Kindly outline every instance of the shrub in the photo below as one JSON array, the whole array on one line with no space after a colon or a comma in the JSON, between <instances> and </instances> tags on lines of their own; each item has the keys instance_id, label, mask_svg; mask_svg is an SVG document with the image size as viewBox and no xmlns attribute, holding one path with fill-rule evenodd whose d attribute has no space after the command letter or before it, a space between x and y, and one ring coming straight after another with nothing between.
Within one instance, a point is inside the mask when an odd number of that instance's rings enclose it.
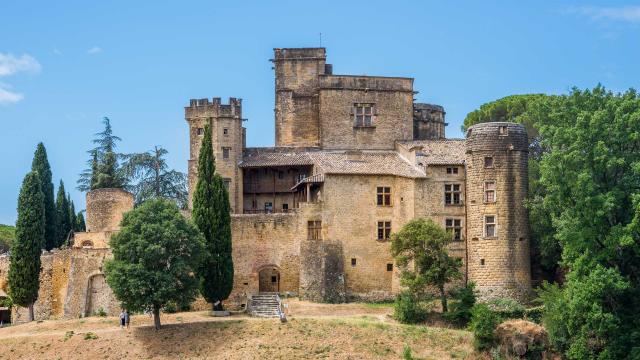
<instances>
[{"instance_id":1,"label":"shrub","mask_svg":"<svg viewBox=\"0 0 640 360\"><path fill-rule=\"evenodd\" d=\"M407 292L403 292L398 294L394 303L394 318L402 323L409 324L418 323L426 320L427 310L421 303L418 298Z\"/></svg>"},{"instance_id":2,"label":"shrub","mask_svg":"<svg viewBox=\"0 0 640 360\"><path fill-rule=\"evenodd\" d=\"M497 313L503 320L510 319L523 319L525 312L525 307L516 301L512 299L506 298L502 298L498 299L494 299L487 302L488 307L493 311Z\"/></svg>"},{"instance_id":3,"label":"shrub","mask_svg":"<svg viewBox=\"0 0 640 360\"><path fill-rule=\"evenodd\" d=\"M84 337L84 340L93 340L98 339L98 337L95 333L91 332L87 332Z\"/></svg>"},{"instance_id":4,"label":"shrub","mask_svg":"<svg viewBox=\"0 0 640 360\"><path fill-rule=\"evenodd\" d=\"M543 314L544 310L544 306L538 306L534 307L525 309L524 315L524 319L530 321L540 324Z\"/></svg>"},{"instance_id":5,"label":"shrub","mask_svg":"<svg viewBox=\"0 0 640 360\"><path fill-rule=\"evenodd\" d=\"M462 326L466 325L471 320L471 310L476 303L475 288L475 283L470 283L463 287L452 291L453 301L451 305L451 310L443 315L446 320L457 325Z\"/></svg>"},{"instance_id":6,"label":"shrub","mask_svg":"<svg viewBox=\"0 0 640 360\"><path fill-rule=\"evenodd\" d=\"M106 311L101 307L95 311L95 315L101 317L106 317L107 315Z\"/></svg>"},{"instance_id":7,"label":"shrub","mask_svg":"<svg viewBox=\"0 0 640 360\"><path fill-rule=\"evenodd\" d=\"M169 302L164 306L163 311L166 313L176 313L177 311L177 307L175 302Z\"/></svg>"},{"instance_id":8,"label":"shrub","mask_svg":"<svg viewBox=\"0 0 640 360\"><path fill-rule=\"evenodd\" d=\"M410 347L406 344L405 343L403 350L403 360L414 360L413 356L412 355L412 351Z\"/></svg>"},{"instance_id":9,"label":"shrub","mask_svg":"<svg viewBox=\"0 0 640 360\"><path fill-rule=\"evenodd\" d=\"M471 311L472 316L471 318L470 327L474 334L474 345L477 350L487 350L493 347L496 343L495 328L502 320L501 316L497 313L491 310L491 308L486 304L476 304Z\"/></svg>"}]
</instances>

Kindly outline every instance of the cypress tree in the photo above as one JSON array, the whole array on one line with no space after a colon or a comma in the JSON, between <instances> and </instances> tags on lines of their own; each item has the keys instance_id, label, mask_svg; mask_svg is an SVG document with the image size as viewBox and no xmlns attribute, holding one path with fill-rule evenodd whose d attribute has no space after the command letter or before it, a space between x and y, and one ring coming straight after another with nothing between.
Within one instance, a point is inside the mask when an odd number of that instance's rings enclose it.
<instances>
[{"instance_id":1,"label":"cypress tree","mask_svg":"<svg viewBox=\"0 0 640 360\"><path fill-rule=\"evenodd\" d=\"M56 240L56 210L54 200L54 187L52 183L52 174L45 147L44 147L43 143L39 143L37 146L32 163L32 171L37 171L38 173L44 198L45 220L45 237L44 248L50 250L55 246Z\"/></svg>"},{"instance_id":2,"label":"cypress tree","mask_svg":"<svg viewBox=\"0 0 640 360\"><path fill-rule=\"evenodd\" d=\"M205 258L199 272L200 278L200 291L207 302L212 303L214 310L223 310L222 301L228 298L232 290L234 271L233 267L230 219L230 206L227 191L220 176L215 173L215 158L213 154L211 129L207 124L199 156L198 169L198 180L194 194L192 215L194 222L205 237Z\"/></svg>"},{"instance_id":3,"label":"cypress tree","mask_svg":"<svg viewBox=\"0 0 640 360\"><path fill-rule=\"evenodd\" d=\"M65 190L63 181L61 180L58 190L56 200L57 231L57 238L56 247L62 246L65 242L71 229L71 226L69 214L69 206Z\"/></svg>"},{"instance_id":4,"label":"cypress tree","mask_svg":"<svg viewBox=\"0 0 640 360\"><path fill-rule=\"evenodd\" d=\"M33 171L27 174L23 182L18 201L18 218L16 224L16 238L12 247L8 277L9 289L9 294L15 304L29 308L29 320L34 321L33 303L37 300L39 287L39 276L41 264L40 257L45 238L45 215L44 196L42 192L40 180L37 172Z\"/></svg>"},{"instance_id":5,"label":"cypress tree","mask_svg":"<svg viewBox=\"0 0 640 360\"><path fill-rule=\"evenodd\" d=\"M69 211L70 229L74 231L78 231L77 228L77 216L75 210L75 206L71 198L69 193L68 196Z\"/></svg>"},{"instance_id":6,"label":"cypress tree","mask_svg":"<svg viewBox=\"0 0 640 360\"><path fill-rule=\"evenodd\" d=\"M83 211L81 211L77 213L77 230L78 232L82 232L86 231L85 219L84 218Z\"/></svg>"}]
</instances>

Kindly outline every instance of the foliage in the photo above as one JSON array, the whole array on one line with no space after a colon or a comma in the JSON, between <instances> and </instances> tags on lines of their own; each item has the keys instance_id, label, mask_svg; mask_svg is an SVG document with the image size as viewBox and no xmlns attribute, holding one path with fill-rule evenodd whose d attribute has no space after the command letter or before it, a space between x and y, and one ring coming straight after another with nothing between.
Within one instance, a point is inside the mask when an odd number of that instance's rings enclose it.
<instances>
[{"instance_id":1,"label":"foliage","mask_svg":"<svg viewBox=\"0 0 640 360\"><path fill-rule=\"evenodd\" d=\"M132 311L153 311L156 329L160 327L159 310L171 301L182 303L193 301L197 292L198 280L194 273L200 264L203 247L203 239L197 228L183 217L174 203L163 199L153 199L125 214L120 232L112 236L110 243L113 253L113 260L107 262L105 271L107 281L118 300L122 302L123 307Z\"/></svg>"},{"instance_id":2,"label":"foliage","mask_svg":"<svg viewBox=\"0 0 640 360\"><path fill-rule=\"evenodd\" d=\"M95 333L91 332L87 332L86 334L85 332L84 340L93 340L98 339L98 337Z\"/></svg>"},{"instance_id":3,"label":"foliage","mask_svg":"<svg viewBox=\"0 0 640 360\"><path fill-rule=\"evenodd\" d=\"M133 193L137 204L140 204L149 199L158 198L163 198L175 201L179 207L183 209L187 207L187 180L185 174L168 168L165 158L168 151L160 146L156 146L153 150L142 153L123 155L123 170L129 182L127 189Z\"/></svg>"},{"instance_id":4,"label":"foliage","mask_svg":"<svg viewBox=\"0 0 640 360\"><path fill-rule=\"evenodd\" d=\"M75 211L75 205L71 198L70 194L68 194L67 201L67 202L69 206L69 212L70 228L73 232L78 231L77 228L77 214Z\"/></svg>"},{"instance_id":5,"label":"foliage","mask_svg":"<svg viewBox=\"0 0 640 360\"><path fill-rule=\"evenodd\" d=\"M56 199L56 214L57 224L56 229L57 235L57 239L54 247L58 248L66 244L66 242L72 230L72 226L70 216L70 205L68 199L67 192L66 194L63 181L61 180L60 182Z\"/></svg>"},{"instance_id":6,"label":"foliage","mask_svg":"<svg viewBox=\"0 0 640 360\"><path fill-rule=\"evenodd\" d=\"M228 194L221 177L215 173L215 159L213 153L211 128L206 125L198 162L198 180L193 198L193 209L192 214L194 222L204 236L206 253L205 258L199 271L200 278L200 292L207 301L213 304L215 310L222 310L222 301L228 298L232 289L234 273L232 255L230 209Z\"/></svg>"},{"instance_id":7,"label":"foliage","mask_svg":"<svg viewBox=\"0 0 640 360\"><path fill-rule=\"evenodd\" d=\"M471 310L476 302L475 285L472 281L465 286L457 289L451 292L451 295L454 300L451 305L451 312L443 314L446 320L459 326L464 326L471 320Z\"/></svg>"},{"instance_id":8,"label":"foliage","mask_svg":"<svg viewBox=\"0 0 640 360\"><path fill-rule=\"evenodd\" d=\"M84 216L84 211L81 211L77 213L76 222L76 231L81 232L86 231L86 226Z\"/></svg>"},{"instance_id":9,"label":"foliage","mask_svg":"<svg viewBox=\"0 0 640 360\"><path fill-rule=\"evenodd\" d=\"M412 351L410 347L406 344L405 344L403 348L403 360L414 360L414 358L412 355Z\"/></svg>"},{"instance_id":10,"label":"foliage","mask_svg":"<svg viewBox=\"0 0 640 360\"><path fill-rule=\"evenodd\" d=\"M106 317L107 315L106 311L101 307L95 311L95 315L101 317Z\"/></svg>"},{"instance_id":11,"label":"foliage","mask_svg":"<svg viewBox=\"0 0 640 360\"><path fill-rule=\"evenodd\" d=\"M84 170L80 175L77 188L81 191L86 191L103 188L124 188L126 184L126 180L124 176L123 171L118 161L121 155L116 153L117 142L122 140L118 136L114 135L109 118L103 117L104 131L95 134L96 138L92 141L97 146L88 153L92 156L88 162L89 168Z\"/></svg>"},{"instance_id":12,"label":"foliage","mask_svg":"<svg viewBox=\"0 0 640 360\"><path fill-rule=\"evenodd\" d=\"M30 308L28 320L33 321L33 303L38 299L39 281L39 276L41 264L40 255L44 244L45 222L44 196L41 189L40 180L37 172L32 171L26 175L23 181L18 200L18 217L15 230L16 238L12 247L8 277L9 295L17 305Z\"/></svg>"},{"instance_id":13,"label":"foliage","mask_svg":"<svg viewBox=\"0 0 640 360\"><path fill-rule=\"evenodd\" d=\"M0 307L5 307L10 308L14 305L13 301L10 296L5 297L1 298L0 299Z\"/></svg>"},{"instance_id":14,"label":"foliage","mask_svg":"<svg viewBox=\"0 0 640 360\"><path fill-rule=\"evenodd\" d=\"M528 308L525 309L524 314L524 319L528 321L534 322L538 324L542 324L542 317L545 312L545 308L542 304L541 306L537 306Z\"/></svg>"},{"instance_id":15,"label":"foliage","mask_svg":"<svg viewBox=\"0 0 640 360\"><path fill-rule=\"evenodd\" d=\"M4 252L9 251L15 239L15 227L13 226L0 224L0 253Z\"/></svg>"},{"instance_id":16,"label":"foliage","mask_svg":"<svg viewBox=\"0 0 640 360\"><path fill-rule=\"evenodd\" d=\"M510 319L523 319L525 312L525 307L516 301L512 299L508 298L495 298L497 299L492 299L487 302L488 307L493 311L499 315L503 320Z\"/></svg>"},{"instance_id":17,"label":"foliage","mask_svg":"<svg viewBox=\"0 0 640 360\"><path fill-rule=\"evenodd\" d=\"M474 345L477 350L487 350L493 347L496 343L495 329L502 320L499 314L490 309L488 305L483 303L479 303L474 306L471 312L472 316L471 317L470 328L474 334Z\"/></svg>"},{"instance_id":18,"label":"foliage","mask_svg":"<svg viewBox=\"0 0 640 360\"><path fill-rule=\"evenodd\" d=\"M409 292L405 291L397 294L394 304L394 318L400 322L406 324L413 324L422 322L426 319L428 310L416 296Z\"/></svg>"},{"instance_id":19,"label":"foliage","mask_svg":"<svg viewBox=\"0 0 640 360\"><path fill-rule=\"evenodd\" d=\"M52 181L52 174L45 147L44 147L43 143L39 143L34 154L32 165L32 171L38 172L41 184L41 191L43 191L45 212L45 242L44 247L46 250L50 250L54 248L57 240L57 235L56 231L57 227L56 209L54 201L54 187Z\"/></svg>"},{"instance_id":20,"label":"foliage","mask_svg":"<svg viewBox=\"0 0 640 360\"><path fill-rule=\"evenodd\" d=\"M449 256L447 250L447 246L452 240L452 235L430 219L412 219L397 233L392 234L391 252L402 271L401 278L401 284L407 287L409 292L418 297L425 292L427 286L435 286L439 289L443 312L447 312L447 301L444 287L446 283L461 277L460 266L460 260ZM408 267L410 262L413 267L410 271Z\"/></svg>"}]
</instances>

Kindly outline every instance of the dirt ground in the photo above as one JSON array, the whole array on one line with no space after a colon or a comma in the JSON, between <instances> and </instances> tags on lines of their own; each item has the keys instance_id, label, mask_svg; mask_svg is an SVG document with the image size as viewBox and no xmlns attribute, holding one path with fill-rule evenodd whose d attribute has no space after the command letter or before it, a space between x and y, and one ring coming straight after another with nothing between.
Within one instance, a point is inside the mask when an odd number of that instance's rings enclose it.
<instances>
[{"instance_id":1,"label":"dirt ground","mask_svg":"<svg viewBox=\"0 0 640 360\"><path fill-rule=\"evenodd\" d=\"M342 304L338 305L318 304L287 299L288 323L281 323L276 319L256 319L242 314L224 318L213 318L206 312L192 312L162 315L162 330L154 331L151 317L144 315L133 316L130 330L120 329L116 317L93 317L69 320L51 320L8 327L0 329L0 359L237 359L400 359L405 345L411 347L414 358L427 359L475 359L472 346L472 336L468 331L421 326L398 325L390 316L392 310L389 306L374 304Z\"/></svg>"}]
</instances>

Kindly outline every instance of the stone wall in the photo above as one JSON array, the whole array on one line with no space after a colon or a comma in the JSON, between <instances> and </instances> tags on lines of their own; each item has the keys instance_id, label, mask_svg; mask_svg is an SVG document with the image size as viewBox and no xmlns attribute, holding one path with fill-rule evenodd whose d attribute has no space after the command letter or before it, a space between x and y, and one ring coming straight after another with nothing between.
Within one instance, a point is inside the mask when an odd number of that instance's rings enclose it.
<instances>
[{"instance_id":1,"label":"stone wall","mask_svg":"<svg viewBox=\"0 0 640 360\"><path fill-rule=\"evenodd\" d=\"M413 140L444 139L445 137L445 128L447 124L445 122L445 112L443 106L419 103L414 103L413 110L413 123L414 127Z\"/></svg>"},{"instance_id":2,"label":"stone wall","mask_svg":"<svg viewBox=\"0 0 640 360\"><path fill-rule=\"evenodd\" d=\"M86 196L86 228L87 232L117 231L124 213L133 209L134 203L134 199L132 194L121 189L98 189L88 192Z\"/></svg>"},{"instance_id":3,"label":"stone wall","mask_svg":"<svg viewBox=\"0 0 640 360\"><path fill-rule=\"evenodd\" d=\"M531 294L530 245L527 210L524 205L528 188L527 162L528 156L528 144L526 131L522 125L507 123L484 123L470 127L467 134L467 155L468 261L468 270L469 280L475 282L482 298L510 297L525 302ZM495 215L497 220L497 237L485 236L485 215ZM496 181L496 202L485 202L484 188L486 181ZM485 166L485 158L493 158L493 165L489 167Z\"/></svg>"}]
</instances>

